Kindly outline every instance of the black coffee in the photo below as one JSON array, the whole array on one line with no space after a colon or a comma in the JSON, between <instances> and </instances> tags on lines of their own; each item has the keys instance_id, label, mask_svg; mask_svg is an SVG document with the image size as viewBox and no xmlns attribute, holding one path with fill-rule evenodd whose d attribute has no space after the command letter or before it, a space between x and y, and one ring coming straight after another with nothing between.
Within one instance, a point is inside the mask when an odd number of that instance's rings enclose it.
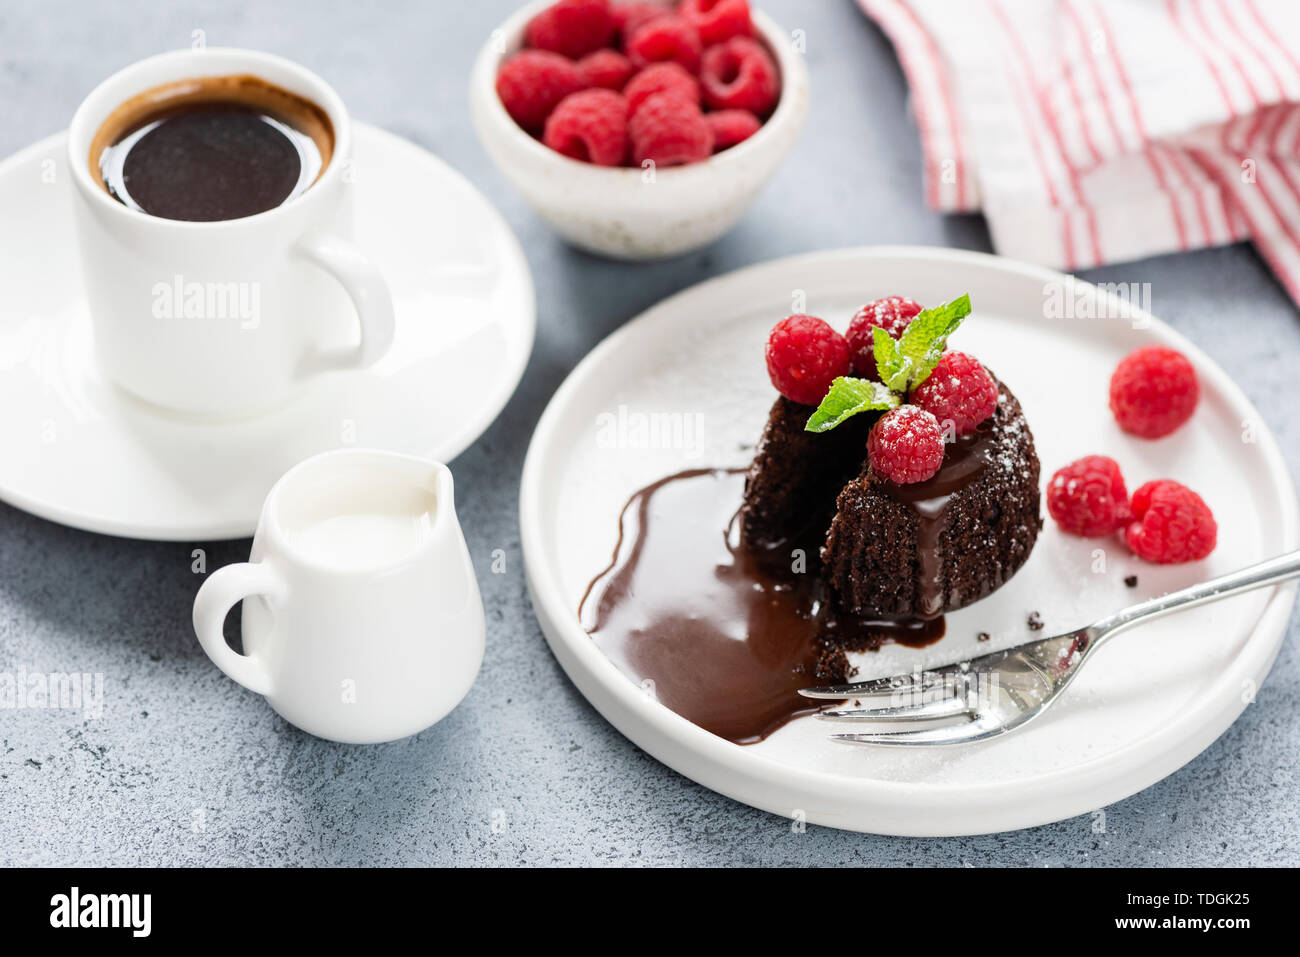
<instances>
[{"instance_id":1,"label":"black coffee","mask_svg":"<svg viewBox=\"0 0 1300 957\"><path fill-rule=\"evenodd\" d=\"M162 218L190 221L216 221L237 219L273 209L301 194L313 184L332 157L333 135L327 116L314 104L253 76L201 78L148 91L118 108L101 127L91 151L91 165L108 193L126 206Z\"/></svg>"}]
</instances>

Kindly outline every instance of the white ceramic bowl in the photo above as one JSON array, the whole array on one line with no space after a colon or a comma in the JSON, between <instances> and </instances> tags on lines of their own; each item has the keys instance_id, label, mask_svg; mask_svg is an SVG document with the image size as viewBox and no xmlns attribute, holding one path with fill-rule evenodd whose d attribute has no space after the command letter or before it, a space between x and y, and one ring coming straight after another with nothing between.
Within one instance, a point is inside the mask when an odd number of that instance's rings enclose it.
<instances>
[{"instance_id":1,"label":"white ceramic bowl","mask_svg":"<svg viewBox=\"0 0 1300 957\"><path fill-rule=\"evenodd\" d=\"M501 62L521 47L525 24L550 1L539 0L518 11L494 33L477 58L470 80L470 106L475 129L489 155L535 210L566 240L588 251L626 260L651 260L685 253L714 241L734 225L797 139L808 109L809 82L802 55L794 51L788 34L761 12L754 11L754 23L777 61L782 81L781 101L762 128L747 140L700 163L648 171L637 168L600 167L570 159L547 148L518 126L505 110L494 88Z\"/></svg>"}]
</instances>

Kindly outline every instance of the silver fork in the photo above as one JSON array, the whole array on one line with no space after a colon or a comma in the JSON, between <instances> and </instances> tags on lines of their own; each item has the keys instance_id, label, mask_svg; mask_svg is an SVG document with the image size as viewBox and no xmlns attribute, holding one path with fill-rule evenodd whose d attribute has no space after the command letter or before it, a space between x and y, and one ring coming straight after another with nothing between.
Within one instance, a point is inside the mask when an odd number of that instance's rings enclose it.
<instances>
[{"instance_id":1,"label":"silver fork","mask_svg":"<svg viewBox=\"0 0 1300 957\"><path fill-rule=\"evenodd\" d=\"M889 697L879 706L822 711L816 717L828 720L888 722L927 721L927 727L894 732L835 734L830 737L846 743L904 746L927 746L962 744L995 737L1021 727L1055 702L1098 647L1120 632L1150 619L1300 576L1300 551L1285 554L1227 575L1131 606L1090 626L1058 636L1041 639L934 670L843 685L803 689L799 693L808 698L832 700ZM961 723L934 726L935 719L963 719Z\"/></svg>"}]
</instances>

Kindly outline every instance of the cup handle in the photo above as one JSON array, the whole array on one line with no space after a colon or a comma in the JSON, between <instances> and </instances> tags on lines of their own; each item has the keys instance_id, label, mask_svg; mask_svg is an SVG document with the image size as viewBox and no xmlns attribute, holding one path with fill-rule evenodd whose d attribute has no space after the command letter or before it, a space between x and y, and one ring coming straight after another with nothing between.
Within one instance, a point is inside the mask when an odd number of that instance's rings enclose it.
<instances>
[{"instance_id":1,"label":"cup handle","mask_svg":"<svg viewBox=\"0 0 1300 957\"><path fill-rule=\"evenodd\" d=\"M325 271L340 283L352 301L360 324L360 343L356 349L315 353L305 361L303 371L309 374L329 370L367 367L383 356L392 344L395 328L394 309L390 290L379 269L367 255L349 241L329 233L312 233L300 240L295 248L302 257Z\"/></svg>"},{"instance_id":2,"label":"cup handle","mask_svg":"<svg viewBox=\"0 0 1300 957\"><path fill-rule=\"evenodd\" d=\"M270 694L272 683L263 662L254 656L236 653L226 642L223 632L224 618L235 604L254 595L274 596L283 591L280 580L265 563L237 563L222 567L207 577L196 595L193 608L193 625L202 647L213 662L232 679L250 690L263 695Z\"/></svg>"}]
</instances>

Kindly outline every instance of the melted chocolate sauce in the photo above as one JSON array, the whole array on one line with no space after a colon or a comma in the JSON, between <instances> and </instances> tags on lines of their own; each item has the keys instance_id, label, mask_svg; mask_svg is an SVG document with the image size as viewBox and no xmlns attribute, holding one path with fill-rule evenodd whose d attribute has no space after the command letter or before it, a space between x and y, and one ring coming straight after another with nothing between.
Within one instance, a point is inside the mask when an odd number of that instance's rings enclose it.
<instances>
[{"instance_id":1,"label":"melted chocolate sauce","mask_svg":"<svg viewBox=\"0 0 1300 957\"><path fill-rule=\"evenodd\" d=\"M601 648L624 672L645 683L662 704L708 731L740 744L755 743L796 717L818 709L796 693L799 688L846 679L842 650L872 650L889 641L921 647L943 637L943 620L895 622L863 619L835 612L818 573L818 553L806 553L805 569L794 569L789 552L758 555L740 544L735 516L743 493L744 471L700 469L669 476L633 494L620 517L619 541L612 564L591 583L578 611L584 626Z\"/></svg>"},{"instance_id":2,"label":"melted chocolate sauce","mask_svg":"<svg viewBox=\"0 0 1300 957\"><path fill-rule=\"evenodd\" d=\"M885 481L880 485L894 500L911 508L917 519L918 586L920 590L921 618L927 620L939 618L945 605L942 560L942 537L947 525L947 505L953 495L974 481L991 462L996 441L992 420L987 420L972 434L959 437L946 448L944 459L939 471L925 482L903 485Z\"/></svg>"}]
</instances>

